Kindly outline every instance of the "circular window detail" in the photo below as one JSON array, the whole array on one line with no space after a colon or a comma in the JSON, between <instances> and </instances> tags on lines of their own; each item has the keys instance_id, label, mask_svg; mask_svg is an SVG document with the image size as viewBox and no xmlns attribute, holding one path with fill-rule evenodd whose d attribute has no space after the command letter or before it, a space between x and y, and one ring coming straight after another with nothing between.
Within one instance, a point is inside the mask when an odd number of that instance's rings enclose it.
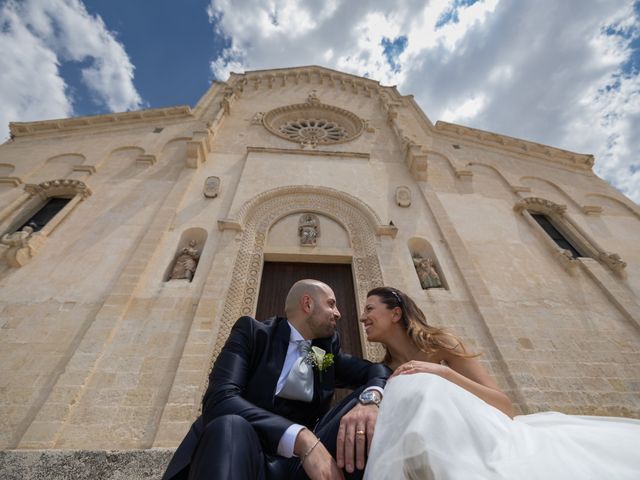
<instances>
[{"instance_id":1,"label":"circular window detail","mask_svg":"<svg viewBox=\"0 0 640 480\"><path fill-rule=\"evenodd\" d=\"M314 144L338 142L348 137L347 130L335 122L328 121L323 119L298 120L290 121L285 124L280 126L279 131L293 140L297 142Z\"/></svg>"},{"instance_id":2,"label":"circular window detail","mask_svg":"<svg viewBox=\"0 0 640 480\"><path fill-rule=\"evenodd\" d=\"M317 103L307 103L286 106L278 108L266 113L262 118L263 124L270 132L284 139L298 143L303 147L333 144L353 140L361 134L365 123L353 113L328 105Z\"/></svg>"}]
</instances>

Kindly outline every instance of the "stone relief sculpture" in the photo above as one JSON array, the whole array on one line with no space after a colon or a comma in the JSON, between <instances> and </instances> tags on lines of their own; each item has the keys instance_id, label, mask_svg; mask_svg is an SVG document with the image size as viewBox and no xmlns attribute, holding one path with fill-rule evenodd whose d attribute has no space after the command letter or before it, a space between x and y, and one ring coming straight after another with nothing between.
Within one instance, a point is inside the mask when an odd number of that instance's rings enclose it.
<instances>
[{"instance_id":1,"label":"stone relief sculpture","mask_svg":"<svg viewBox=\"0 0 640 480\"><path fill-rule=\"evenodd\" d=\"M37 233L34 233L34 229L29 226L25 226L19 231L3 235L0 241L0 256L4 257L9 266L14 268L18 268L28 263L42 246L46 238Z\"/></svg>"},{"instance_id":2,"label":"stone relief sculpture","mask_svg":"<svg viewBox=\"0 0 640 480\"><path fill-rule=\"evenodd\" d=\"M197 243L195 240L191 240L188 246L182 249L176 260L172 271L169 280L187 279L187 280L191 281L196 270L200 254L196 248Z\"/></svg>"},{"instance_id":3,"label":"stone relief sculpture","mask_svg":"<svg viewBox=\"0 0 640 480\"><path fill-rule=\"evenodd\" d=\"M430 258L424 258L419 255L413 257L415 269L423 289L440 288L443 286L439 275L436 270L433 260Z\"/></svg>"},{"instance_id":4,"label":"stone relief sculpture","mask_svg":"<svg viewBox=\"0 0 640 480\"><path fill-rule=\"evenodd\" d=\"M299 220L298 235L300 238L300 245L305 246L315 246L317 242L317 239L320 235L319 219L316 214L304 213Z\"/></svg>"},{"instance_id":5,"label":"stone relief sculpture","mask_svg":"<svg viewBox=\"0 0 640 480\"><path fill-rule=\"evenodd\" d=\"M411 204L411 193L410 189L406 186L400 186L396 188L395 197L396 203L401 207L409 207Z\"/></svg>"},{"instance_id":6,"label":"stone relief sculpture","mask_svg":"<svg viewBox=\"0 0 640 480\"><path fill-rule=\"evenodd\" d=\"M204 196L208 198L214 198L218 196L220 188L220 178L215 176L211 176L205 180L204 189Z\"/></svg>"},{"instance_id":7,"label":"stone relief sculpture","mask_svg":"<svg viewBox=\"0 0 640 480\"><path fill-rule=\"evenodd\" d=\"M262 124L264 115L266 113L262 112L256 112L251 121L251 124L254 125L258 125Z\"/></svg>"},{"instance_id":8,"label":"stone relief sculpture","mask_svg":"<svg viewBox=\"0 0 640 480\"><path fill-rule=\"evenodd\" d=\"M320 104L320 100L317 94L317 90L314 89L309 92L307 99L307 103L314 105Z\"/></svg>"}]
</instances>

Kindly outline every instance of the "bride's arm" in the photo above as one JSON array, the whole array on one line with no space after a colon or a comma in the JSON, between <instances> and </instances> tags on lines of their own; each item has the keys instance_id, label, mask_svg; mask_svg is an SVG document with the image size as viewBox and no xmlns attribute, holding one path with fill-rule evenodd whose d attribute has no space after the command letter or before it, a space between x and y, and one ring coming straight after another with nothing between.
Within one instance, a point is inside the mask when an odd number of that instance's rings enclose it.
<instances>
[{"instance_id":1,"label":"bride's arm","mask_svg":"<svg viewBox=\"0 0 640 480\"><path fill-rule=\"evenodd\" d=\"M447 365L429 362L413 360L398 367L390 378L397 375L420 373L429 373L438 375L467 390L507 415L513 418L513 409L511 401L505 393L501 391L493 379L480 363L473 358L466 358L443 352L443 358Z\"/></svg>"},{"instance_id":2,"label":"bride's arm","mask_svg":"<svg viewBox=\"0 0 640 480\"><path fill-rule=\"evenodd\" d=\"M512 403L508 396L501 390L493 379L481 364L475 358L465 358L450 354L445 354L445 360L448 365L443 368L441 376L474 394L489 404L500 410L510 417L513 417L513 408Z\"/></svg>"}]
</instances>

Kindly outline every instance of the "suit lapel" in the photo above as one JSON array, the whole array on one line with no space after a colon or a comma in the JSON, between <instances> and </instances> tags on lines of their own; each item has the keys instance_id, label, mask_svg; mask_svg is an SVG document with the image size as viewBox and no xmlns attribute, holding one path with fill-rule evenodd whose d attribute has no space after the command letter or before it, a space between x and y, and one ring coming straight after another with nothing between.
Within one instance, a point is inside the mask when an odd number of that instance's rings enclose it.
<instances>
[{"instance_id":1,"label":"suit lapel","mask_svg":"<svg viewBox=\"0 0 640 480\"><path fill-rule=\"evenodd\" d=\"M270 348L265 352L265 358L267 367L263 373L263 378L257 380L264 385L263 393L269 404L273 405L275 389L282 370L288 347L290 338L290 328L288 323L284 318L280 318L274 321L274 329L270 344Z\"/></svg>"}]
</instances>

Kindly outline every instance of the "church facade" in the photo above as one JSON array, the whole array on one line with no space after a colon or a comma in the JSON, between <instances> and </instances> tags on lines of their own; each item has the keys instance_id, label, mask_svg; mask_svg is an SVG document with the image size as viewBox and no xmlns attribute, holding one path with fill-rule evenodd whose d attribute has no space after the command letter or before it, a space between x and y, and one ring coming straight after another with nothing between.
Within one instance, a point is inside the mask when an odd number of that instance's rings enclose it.
<instances>
[{"instance_id":1,"label":"church facade","mask_svg":"<svg viewBox=\"0 0 640 480\"><path fill-rule=\"evenodd\" d=\"M551 410L580 414L640 417L640 208L593 173L593 157L454 124L430 121L413 99L375 81L315 66L232 74L227 82L214 83L194 108L177 107L11 125L12 139L0 147L0 393L0 449L126 450L176 447L198 413L210 368L236 319L243 314L263 318L280 313L287 289L296 279L314 277L333 285L342 313L340 327L346 350L373 360L381 359L382 346L368 343L358 320L368 289L392 284L412 296L433 324L449 327L465 340L523 413Z\"/></svg>"}]
</instances>

